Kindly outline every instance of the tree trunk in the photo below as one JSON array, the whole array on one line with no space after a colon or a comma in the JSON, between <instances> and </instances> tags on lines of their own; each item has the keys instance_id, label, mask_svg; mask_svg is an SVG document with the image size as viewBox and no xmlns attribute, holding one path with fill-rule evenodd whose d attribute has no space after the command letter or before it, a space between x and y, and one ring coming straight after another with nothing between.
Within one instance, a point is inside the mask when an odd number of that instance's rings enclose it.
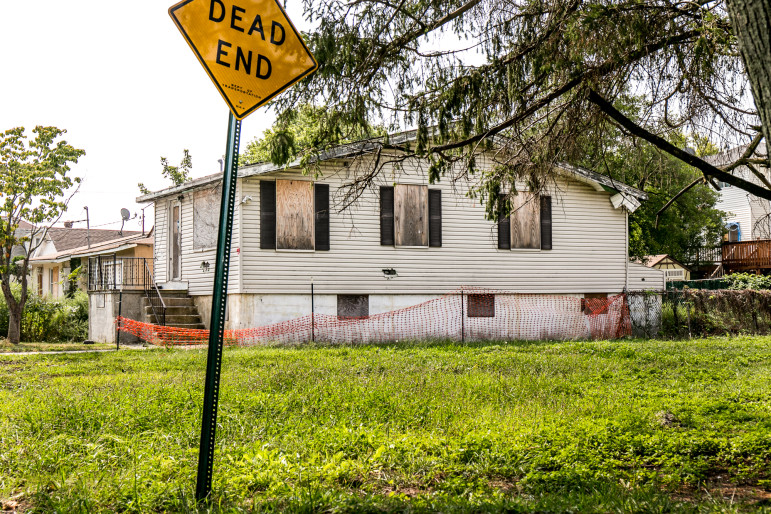
<instances>
[{"instance_id":1,"label":"tree trunk","mask_svg":"<svg viewBox=\"0 0 771 514\"><path fill-rule=\"evenodd\" d=\"M767 0L727 0L728 8L734 33L737 38L746 70L749 77L755 104L761 120L762 129L766 142L766 148L769 155L769 165L771 169L771 2Z\"/></svg>"},{"instance_id":2,"label":"tree trunk","mask_svg":"<svg viewBox=\"0 0 771 514\"><path fill-rule=\"evenodd\" d=\"M22 310L18 305L16 308L12 308L9 305L9 322L8 337L9 341L13 344L20 344Z\"/></svg>"}]
</instances>

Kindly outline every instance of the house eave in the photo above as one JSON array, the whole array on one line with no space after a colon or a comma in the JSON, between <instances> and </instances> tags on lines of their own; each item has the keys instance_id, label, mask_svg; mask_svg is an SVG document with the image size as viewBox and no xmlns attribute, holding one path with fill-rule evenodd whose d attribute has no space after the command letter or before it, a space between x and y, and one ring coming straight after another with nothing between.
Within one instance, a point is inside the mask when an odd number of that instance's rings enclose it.
<instances>
[{"instance_id":1,"label":"house eave","mask_svg":"<svg viewBox=\"0 0 771 514\"><path fill-rule=\"evenodd\" d=\"M363 155L375 151L384 144L399 145L415 140L417 136L417 131L413 130L394 135L387 138L377 138L339 145L312 158L307 162L312 163ZM647 200L648 197L646 193L633 187L585 168L564 163L558 163L555 170L566 172L578 180L593 186L597 191L605 191L630 195L640 200ZM151 202L161 198L178 194L222 180L223 173L216 173L156 192L135 198L138 203ZM289 163L281 166L270 163L260 163L247 165L238 169L237 174L238 178L245 178L253 176L263 175L274 172L300 168L303 164L299 158Z\"/></svg>"}]
</instances>

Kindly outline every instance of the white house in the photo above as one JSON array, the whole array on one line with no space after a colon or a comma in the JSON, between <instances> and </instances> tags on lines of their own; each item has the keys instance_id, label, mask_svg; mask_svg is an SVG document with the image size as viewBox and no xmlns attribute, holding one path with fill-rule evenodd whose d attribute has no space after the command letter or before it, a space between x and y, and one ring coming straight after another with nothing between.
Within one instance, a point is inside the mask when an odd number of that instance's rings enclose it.
<instances>
[{"instance_id":1,"label":"white house","mask_svg":"<svg viewBox=\"0 0 771 514\"><path fill-rule=\"evenodd\" d=\"M753 195L744 190L723 182L718 182L721 187L720 196L716 208L725 211L728 215L727 220L728 242L749 241L763 239L771 239L771 202ZM709 159L712 164L719 166L730 164L739 158L747 149L746 145L723 152ZM733 170L733 174L755 184L763 185L760 179L746 166L741 166ZM757 170L765 175L766 179L771 180L771 174L768 169L762 166L756 166ZM761 143L755 154L765 154L765 144Z\"/></svg>"},{"instance_id":2,"label":"white house","mask_svg":"<svg viewBox=\"0 0 771 514\"><path fill-rule=\"evenodd\" d=\"M112 251L120 245L114 244L129 241L133 241L144 237L140 232L97 229L83 229L67 227L52 227L36 236L39 240L33 242L36 248L30 259L30 286L39 296L63 297L68 290L68 277L72 270L80 266L83 258L103 252ZM84 273L79 279L78 287L85 290L87 277ZM145 242L149 254L150 242Z\"/></svg>"},{"instance_id":3,"label":"white house","mask_svg":"<svg viewBox=\"0 0 771 514\"><path fill-rule=\"evenodd\" d=\"M354 167L350 158L363 152L356 144L340 147L322 157L318 179L303 174L296 162L284 169L267 163L239 168L228 287L227 329L244 329L279 323L313 313L347 318L371 316L412 306L454 292L465 291L462 317L497 316L493 311L507 294L528 302L541 301L545 310L555 309L550 300L561 296L572 299L571 315L582 315L582 299L604 297L627 290L664 289L664 273L628 261L627 213L646 199L645 193L588 170L566 165L555 169L549 185L538 196L524 191L515 198L513 215L499 222L485 220L485 211L478 199L467 197L471 182L445 180L429 185L425 164L413 159L389 167L361 190L359 198L347 208L340 210L357 166L366 166L374 157L360 154ZM207 327L210 314L222 174L215 174L137 198L137 202L155 202L154 279L162 290L185 290L192 296ZM479 303L484 293L494 307L490 312ZM483 169L490 162L481 158Z\"/></svg>"}]
</instances>

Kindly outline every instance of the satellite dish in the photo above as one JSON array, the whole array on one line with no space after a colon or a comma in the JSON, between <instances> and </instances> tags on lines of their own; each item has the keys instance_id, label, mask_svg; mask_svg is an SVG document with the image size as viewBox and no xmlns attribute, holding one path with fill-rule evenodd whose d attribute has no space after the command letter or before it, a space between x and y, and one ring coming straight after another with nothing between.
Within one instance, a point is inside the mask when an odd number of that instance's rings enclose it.
<instances>
[{"instance_id":1,"label":"satellite dish","mask_svg":"<svg viewBox=\"0 0 771 514\"><path fill-rule=\"evenodd\" d=\"M119 233L122 237L122 233L125 222L126 221L130 219L130 212L129 210L125 208L121 208L122 224Z\"/></svg>"}]
</instances>

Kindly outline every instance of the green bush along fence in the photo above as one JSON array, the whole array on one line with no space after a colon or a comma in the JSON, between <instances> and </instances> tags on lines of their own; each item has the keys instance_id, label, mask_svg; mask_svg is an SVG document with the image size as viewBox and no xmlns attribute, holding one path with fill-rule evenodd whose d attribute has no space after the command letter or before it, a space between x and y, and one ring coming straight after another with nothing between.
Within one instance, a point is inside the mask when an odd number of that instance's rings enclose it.
<instances>
[{"instance_id":1,"label":"green bush along fence","mask_svg":"<svg viewBox=\"0 0 771 514\"><path fill-rule=\"evenodd\" d=\"M81 291L76 291L71 298L56 299L34 295L30 295L22 315L21 334L22 341L29 342L48 342L81 341L87 338L88 330L88 299L87 294ZM0 297L0 339L8 334L9 316L8 306L2 294Z\"/></svg>"},{"instance_id":2,"label":"green bush along fence","mask_svg":"<svg viewBox=\"0 0 771 514\"><path fill-rule=\"evenodd\" d=\"M633 332L636 337L649 337L680 338L740 334L771 334L771 290L731 289L716 290L704 289L684 289L682 290L669 290L663 293L633 292L628 295L628 299Z\"/></svg>"}]
</instances>

